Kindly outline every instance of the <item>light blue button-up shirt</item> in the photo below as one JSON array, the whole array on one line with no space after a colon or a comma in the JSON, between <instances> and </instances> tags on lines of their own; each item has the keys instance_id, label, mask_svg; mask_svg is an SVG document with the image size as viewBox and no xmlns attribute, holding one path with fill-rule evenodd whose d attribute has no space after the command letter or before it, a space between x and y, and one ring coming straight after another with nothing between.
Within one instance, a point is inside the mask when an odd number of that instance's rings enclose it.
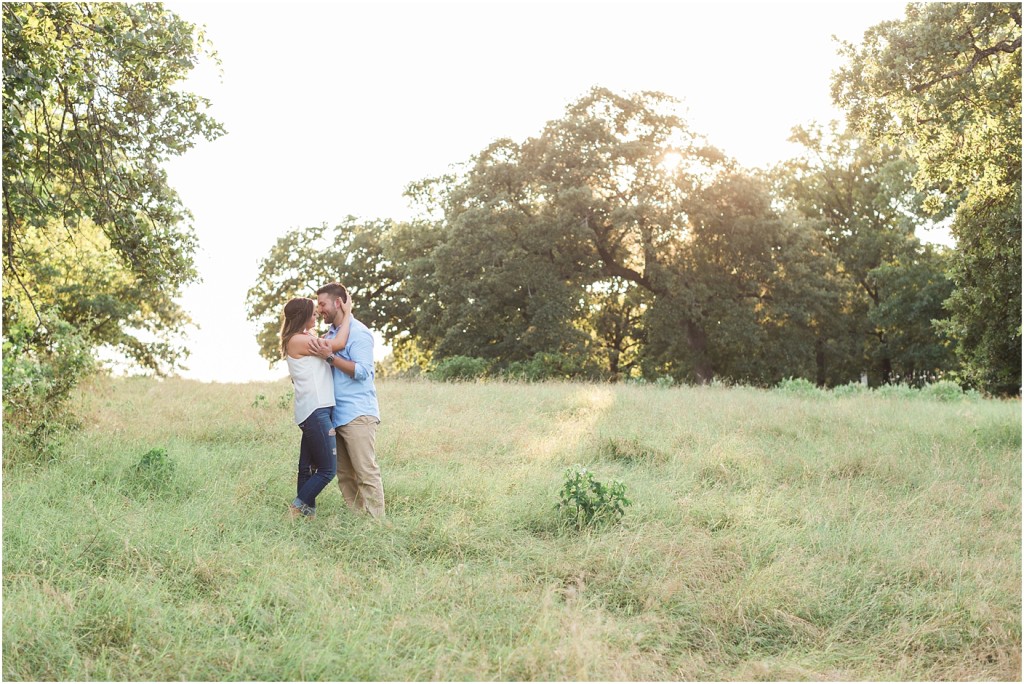
<instances>
[{"instance_id":1,"label":"light blue button-up shirt","mask_svg":"<svg viewBox=\"0 0 1024 684\"><path fill-rule=\"evenodd\" d=\"M334 367L332 371L335 396L335 408L333 412L333 426L339 427L347 424L359 416L372 416L381 419L374 382L373 338L371 332L364 324L353 318L351 322L349 338L345 347L334 355L355 363L354 378ZM339 328L332 324L325 336L327 340L335 337Z\"/></svg>"}]
</instances>

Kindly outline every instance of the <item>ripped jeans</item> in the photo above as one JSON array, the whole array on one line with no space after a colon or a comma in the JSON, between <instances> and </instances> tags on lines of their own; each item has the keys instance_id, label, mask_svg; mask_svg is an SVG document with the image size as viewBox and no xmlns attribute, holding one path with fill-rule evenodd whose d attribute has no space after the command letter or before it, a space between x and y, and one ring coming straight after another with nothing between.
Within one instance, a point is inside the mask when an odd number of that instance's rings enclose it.
<instances>
[{"instance_id":1,"label":"ripped jeans","mask_svg":"<svg viewBox=\"0 0 1024 684\"><path fill-rule=\"evenodd\" d=\"M302 432L297 482L297 496L293 504L307 515L315 513L316 496L326 487L335 476L337 469L336 445L330 407L317 409L299 425Z\"/></svg>"}]
</instances>

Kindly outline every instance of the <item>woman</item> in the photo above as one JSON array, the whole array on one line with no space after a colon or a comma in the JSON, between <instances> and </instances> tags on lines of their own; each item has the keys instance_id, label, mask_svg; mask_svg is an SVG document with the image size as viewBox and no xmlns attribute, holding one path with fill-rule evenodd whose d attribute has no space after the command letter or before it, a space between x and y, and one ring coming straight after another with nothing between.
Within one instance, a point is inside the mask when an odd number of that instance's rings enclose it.
<instances>
[{"instance_id":1,"label":"woman","mask_svg":"<svg viewBox=\"0 0 1024 684\"><path fill-rule=\"evenodd\" d=\"M342 350L347 342L349 325L342 325L336 337L330 341L317 339L313 330L316 320L316 302L307 298L294 298L285 305L281 333L281 351L287 363L294 390L294 418L302 432L297 483L297 496L289 506L289 514L294 519L301 516L314 518L316 497L336 474L337 466L335 439L331 413L335 403L334 386L331 367L312 352L317 346L328 347L333 351ZM352 305L350 298L342 304L344 320L350 322Z\"/></svg>"}]
</instances>

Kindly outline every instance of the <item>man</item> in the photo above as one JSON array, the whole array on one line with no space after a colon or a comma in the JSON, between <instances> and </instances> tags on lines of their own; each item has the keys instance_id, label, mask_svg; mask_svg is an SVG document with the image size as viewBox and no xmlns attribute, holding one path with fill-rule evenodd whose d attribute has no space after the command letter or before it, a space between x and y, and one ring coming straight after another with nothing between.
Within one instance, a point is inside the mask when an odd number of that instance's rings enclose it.
<instances>
[{"instance_id":1,"label":"man","mask_svg":"<svg viewBox=\"0 0 1024 684\"><path fill-rule=\"evenodd\" d=\"M321 318L331 324L325 339L333 339L348 319L348 341L341 351L333 354L322 346L311 346L311 350L331 365L334 384L335 400L333 423L336 432L338 485L350 509L357 512L365 512L376 518L384 517L384 495L380 470L375 454L375 437L380 418L374 380L373 338L367 326L343 312L342 305L349 297L345 288L337 283L330 283L317 290L318 308Z\"/></svg>"}]
</instances>

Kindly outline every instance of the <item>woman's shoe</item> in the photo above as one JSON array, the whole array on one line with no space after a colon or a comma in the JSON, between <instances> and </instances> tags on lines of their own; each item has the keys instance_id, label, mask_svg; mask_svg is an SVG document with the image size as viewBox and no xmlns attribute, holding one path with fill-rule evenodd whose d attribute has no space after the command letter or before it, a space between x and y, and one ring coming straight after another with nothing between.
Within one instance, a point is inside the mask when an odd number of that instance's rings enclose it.
<instances>
[{"instance_id":1,"label":"woman's shoe","mask_svg":"<svg viewBox=\"0 0 1024 684\"><path fill-rule=\"evenodd\" d=\"M302 502L297 497L296 501L300 503L293 502L289 504L288 512L290 519L294 520L298 518L315 519L316 515L316 509Z\"/></svg>"}]
</instances>

